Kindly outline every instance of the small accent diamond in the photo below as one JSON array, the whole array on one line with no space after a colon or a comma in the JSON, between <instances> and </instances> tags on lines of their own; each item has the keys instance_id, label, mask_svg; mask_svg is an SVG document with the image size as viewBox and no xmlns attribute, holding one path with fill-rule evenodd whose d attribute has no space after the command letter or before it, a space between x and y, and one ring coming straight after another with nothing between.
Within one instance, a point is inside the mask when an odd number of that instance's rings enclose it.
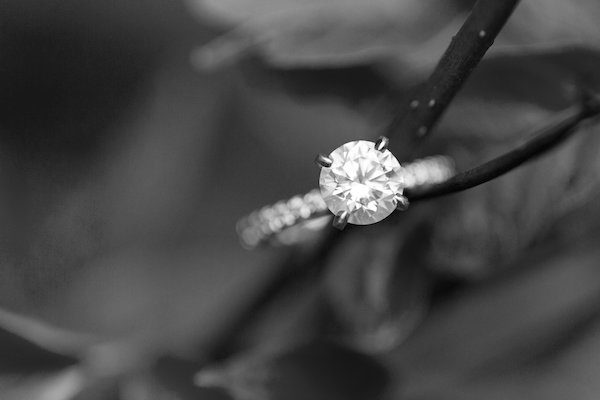
<instances>
[{"instance_id":1,"label":"small accent diamond","mask_svg":"<svg viewBox=\"0 0 600 400\"><path fill-rule=\"evenodd\" d=\"M322 168L319 182L322 196L330 211L337 215L341 212L349 212L348 222L353 224L364 225L376 223L384 219L396 209L397 203L397 196L402 194L404 185L403 170L398 161L389 150L376 150L374 142L359 140L346 143L335 150L328 156L332 161L331 166Z\"/></svg>"}]
</instances>

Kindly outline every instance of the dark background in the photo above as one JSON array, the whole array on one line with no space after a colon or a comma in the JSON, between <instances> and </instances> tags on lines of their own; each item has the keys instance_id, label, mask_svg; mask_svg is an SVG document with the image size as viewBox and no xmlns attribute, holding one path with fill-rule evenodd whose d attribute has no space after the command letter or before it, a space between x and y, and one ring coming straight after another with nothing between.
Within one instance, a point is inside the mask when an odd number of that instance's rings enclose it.
<instances>
[{"instance_id":1,"label":"dark background","mask_svg":"<svg viewBox=\"0 0 600 400\"><path fill-rule=\"evenodd\" d=\"M597 321L600 278L598 249L600 141L594 120L556 151L493 182L463 194L414 205L396 224L348 234L320 277L286 289L252 330L241 332L224 356L225 372L215 373L218 389L199 389L193 385L194 374L205 366L216 342L269 280L286 268L284 248L246 252L236 241L235 221L256 207L312 189L318 183L313 154L328 151L349 140L375 138L413 87L425 78L462 21L471 1L327 1L323 2L130 0L108 2L0 0L0 399L191 399L196 398L277 399L398 398L424 399L483 398L597 399L600 351ZM593 1L524 0L489 54L460 93L431 139L414 151L415 157L442 151L455 157L460 168L470 167L515 146L553 114L575 102L577 89L597 90L599 82L600 7Z\"/></svg>"}]
</instances>

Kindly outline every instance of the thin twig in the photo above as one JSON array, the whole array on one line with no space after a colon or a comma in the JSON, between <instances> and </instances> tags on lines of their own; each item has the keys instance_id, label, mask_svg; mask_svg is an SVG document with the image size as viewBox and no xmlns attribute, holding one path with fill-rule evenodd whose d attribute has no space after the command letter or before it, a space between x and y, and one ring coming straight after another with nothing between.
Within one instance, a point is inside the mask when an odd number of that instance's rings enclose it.
<instances>
[{"instance_id":1,"label":"thin twig","mask_svg":"<svg viewBox=\"0 0 600 400\"><path fill-rule=\"evenodd\" d=\"M415 144L431 131L458 91L492 44L517 4L519 0L478 0L474 6L469 16L453 39L429 78L424 85L420 86L415 95L409 98L408 103L402 105L397 115L387 129L384 135L391 139L394 153L402 158L407 149L413 149Z\"/></svg>"},{"instance_id":2,"label":"thin twig","mask_svg":"<svg viewBox=\"0 0 600 400\"><path fill-rule=\"evenodd\" d=\"M498 177L539 156L560 144L574 133L579 124L586 119L600 114L600 103L593 97L589 97L580 104L572 106L557 114L544 126L534 132L531 139L513 150L479 166L459 174L448 180L439 184L406 191L406 197L413 201L440 196L465 190L482 184Z\"/></svg>"}]
</instances>

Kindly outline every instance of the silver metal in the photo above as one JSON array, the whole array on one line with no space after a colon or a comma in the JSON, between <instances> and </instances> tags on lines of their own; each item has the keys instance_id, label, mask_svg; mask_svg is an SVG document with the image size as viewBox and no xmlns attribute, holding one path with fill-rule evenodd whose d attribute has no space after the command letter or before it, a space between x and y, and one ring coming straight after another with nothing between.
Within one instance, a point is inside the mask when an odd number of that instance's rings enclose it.
<instances>
[{"instance_id":1,"label":"silver metal","mask_svg":"<svg viewBox=\"0 0 600 400\"><path fill-rule=\"evenodd\" d=\"M318 236L332 221L332 216L321 196L320 189L314 189L304 195L296 195L289 199L262 208L253 212L239 221L236 227L242 245L248 249L252 249L265 244L280 245L294 245L302 243ZM452 159L445 156L433 156L402 165L404 183L403 190L419 186L424 186L442 182L454 175L455 169ZM348 215L334 215L333 225L339 229L343 229L347 223L350 213L344 213ZM408 199L399 193L397 200L397 209L404 210L408 205ZM327 161L329 157L324 156L326 165L331 166Z\"/></svg>"},{"instance_id":2,"label":"silver metal","mask_svg":"<svg viewBox=\"0 0 600 400\"><path fill-rule=\"evenodd\" d=\"M379 151L383 151L387 149L389 144L389 140L387 137L383 136L382 136L378 138L374 145L375 149Z\"/></svg>"},{"instance_id":3,"label":"silver metal","mask_svg":"<svg viewBox=\"0 0 600 400\"><path fill-rule=\"evenodd\" d=\"M250 249L255 248L265 243L290 245L300 241L301 237L305 235L307 229L321 230L329 221L329 212L326 205L321 196L319 189L314 189L304 195L296 195L286 201L280 201L257 210L239 220L236 226L236 230L243 246ZM326 217L322 224L306 224L298 233L288 230L305 222L314 221L320 217Z\"/></svg>"},{"instance_id":4,"label":"silver metal","mask_svg":"<svg viewBox=\"0 0 600 400\"><path fill-rule=\"evenodd\" d=\"M332 226L337 229L342 230L346 227L350 214L348 211L344 211L339 213L334 217L332 222Z\"/></svg>"},{"instance_id":5,"label":"silver metal","mask_svg":"<svg viewBox=\"0 0 600 400\"><path fill-rule=\"evenodd\" d=\"M405 196L401 195L397 195L395 198L397 202L396 209L402 211L406 211L409 207L410 203L408 199Z\"/></svg>"},{"instance_id":6,"label":"silver metal","mask_svg":"<svg viewBox=\"0 0 600 400\"><path fill-rule=\"evenodd\" d=\"M333 161L332 159L327 156L326 156L323 154L318 154L315 159L315 162L320 166L324 168L328 168L332 165Z\"/></svg>"},{"instance_id":7,"label":"silver metal","mask_svg":"<svg viewBox=\"0 0 600 400\"><path fill-rule=\"evenodd\" d=\"M442 182L453 176L455 173L455 165L453 159L447 156L441 156L440 155L423 158L407 164L403 164L402 166L404 170L404 188L412 188L418 186L425 186Z\"/></svg>"}]
</instances>

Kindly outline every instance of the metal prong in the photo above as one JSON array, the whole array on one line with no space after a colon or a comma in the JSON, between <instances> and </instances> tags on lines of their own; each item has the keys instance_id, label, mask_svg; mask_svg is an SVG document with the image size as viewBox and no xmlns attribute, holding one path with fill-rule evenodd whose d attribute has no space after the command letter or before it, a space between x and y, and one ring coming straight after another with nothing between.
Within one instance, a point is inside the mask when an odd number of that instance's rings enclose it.
<instances>
[{"instance_id":1,"label":"metal prong","mask_svg":"<svg viewBox=\"0 0 600 400\"><path fill-rule=\"evenodd\" d=\"M401 195L397 195L395 198L397 202L396 208L401 211L404 211L408 209L409 205L409 201L405 196Z\"/></svg>"},{"instance_id":2,"label":"metal prong","mask_svg":"<svg viewBox=\"0 0 600 400\"><path fill-rule=\"evenodd\" d=\"M387 149L388 148L389 140L387 137L383 136L382 136L378 138L374 145L375 149L379 151L383 151Z\"/></svg>"},{"instance_id":3,"label":"metal prong","mask_svg":"<svg viewBox=\"0 0 600 400\"><path fill-rule=\"evenodd\" d=\"M340 230L343 230L347 224L349 217L349 213L348 211L345 211L338 213L334 218L332 223L333 227L334 227Z\"/></svg>"},{"instance_id":4,"label":"metal prong","mask_svg":"<svg viewBox=\"0 0 600 400\"><path fill-rule=\"evenodd\" d=\"M315 162L320 166L326 168L330 167L332 165L333 161L332 159L327 156L326 156L323 154L318 154L316 158L315 157Z\"/></svg>"}]
</instances>

